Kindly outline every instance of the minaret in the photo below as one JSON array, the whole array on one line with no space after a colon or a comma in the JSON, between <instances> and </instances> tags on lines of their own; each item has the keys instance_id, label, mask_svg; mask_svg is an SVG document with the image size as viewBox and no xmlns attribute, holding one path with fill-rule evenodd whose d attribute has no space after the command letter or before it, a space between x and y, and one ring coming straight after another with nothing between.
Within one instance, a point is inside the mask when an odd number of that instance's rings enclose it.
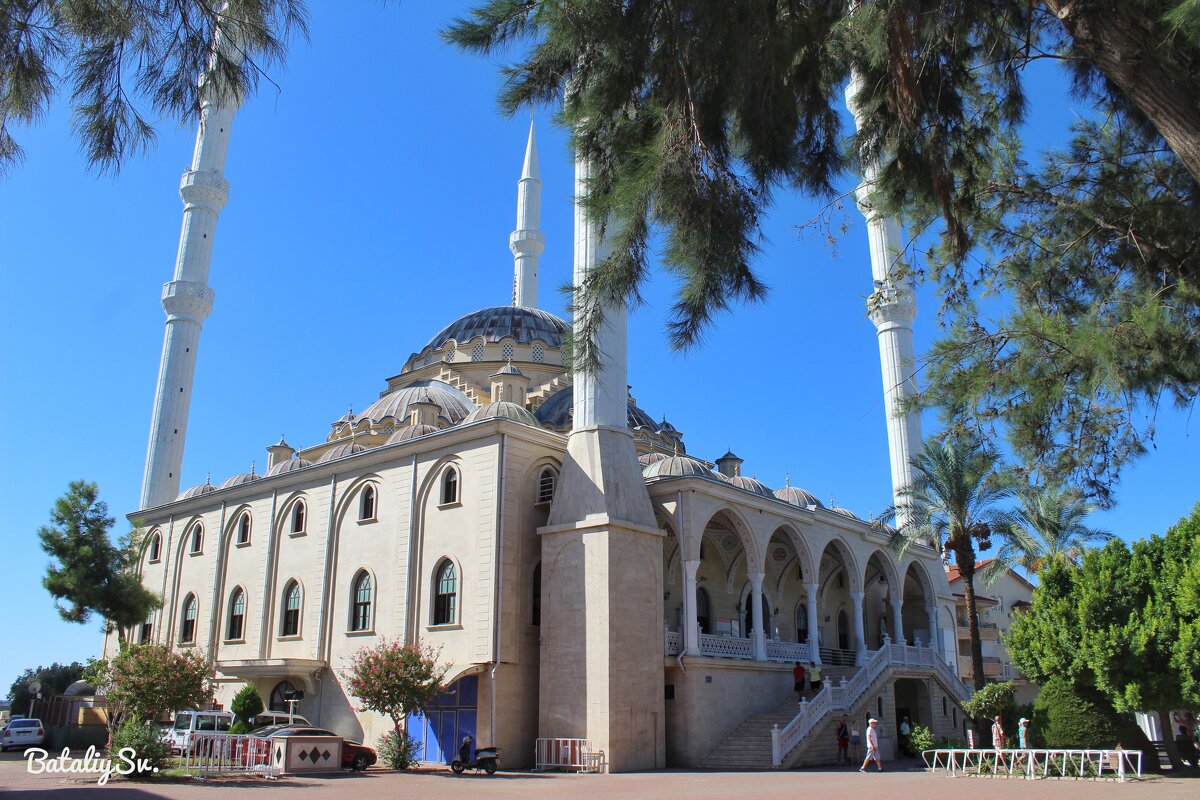
<instances>
[{"instance_id":1,"label":"minaret","mask_svg":"<svg viewBox=\"0 0 1200 800\"><path fill-rule=\"evenodd\" d=\"M537 308L538 274L538 260L545 247L545 238L540 228L541 199L542 183L539 175L534 124L531 120L522 174L518 184L518 198L516 228L510 236L510 248L514 256L513 306Z\"/></svg>"},{"instance_id":2,"label":"minaret","mask_svg":"<svg viewBox=\"0 0 1200 800\"><path fill-rule=\"evenodd\" d=\"M604 322L596 338L602 364L595 372L573 369L573 425L546 527L541 528L543 579L539 737L590 738L594 750L604 750L613 772L665 767L665 732L663 682L662 534L656 523L627 422L627 319L624 305L604 307ZM585 160L576 159L574 281L576 288L607 253L609 245L580 202L586 190L590 166Z\"/></svg>"},{"instance_id":3,"label":"minaret","mask_svg":"<svg viewBox=\"0 0 1200 800\"><path fill-rule=\"evenodd\" d=\"M911 517L902 505L901 490L912 482L913 470L910 461L922 448L921 418L918 410L904 408L904 404L917 394L912 326L916 313L916 302L909 282L897 275L901 252L901 236L898 223L893 217L883 217L870 201L878 173L876 165L870 163L864 167L863 181L856 191L859 209L866 217L874 288L867 301L868 313L877 330L882 372L894 499L897 525L903 526ZM846 90L847 105L855 119L856 127L861 125L860 110L854 101L862 82L855 71Z\"/></svg>"},{"instance_id":4,"label":"minaret","mask_svg":"<svg viewBox=\"0 0 1200 800\"><path fill-rule=\"evenodd\" d=\"M236 101L204 90L202 77L202 102L199 127L191 166L183 175L179 191L184 204L182 227L173 280L164 285L161 299L167 318L142 490L141 508L150 508L174 500L178 493L200 331L211 310L214 294L207 284L217 217L228 199L229 185L223 175ZM215 46L221 47L221 34L218 30ZM230 47L232 59L238 49Z\"/></svg>"}]
</instances>

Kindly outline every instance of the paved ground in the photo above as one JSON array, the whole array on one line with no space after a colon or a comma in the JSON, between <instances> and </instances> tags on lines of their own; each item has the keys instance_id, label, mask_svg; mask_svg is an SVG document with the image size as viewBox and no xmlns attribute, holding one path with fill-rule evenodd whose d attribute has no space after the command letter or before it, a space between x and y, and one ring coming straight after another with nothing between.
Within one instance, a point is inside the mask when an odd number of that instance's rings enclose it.
<instances>
[{"instance_id":1,"label":"paved ground","mask_svg":"<svg viewBox=\"0 0 1200 800\"><path fill-rule=\"evenodd\" d=\"M1046 797L1056 800L1196 800L1200 795L1200 779L1151 777L1141 782L1113 783L941 777L901 765L883 774L831 769L759 773L676 771L619 775L511 774L454 776L447 770L394 773L380 770L323 778L291 778L279 780L239 779L202 782L183 779L136 785L117 779L102 787L79 776L28 775L25 760L17 753L0 754L0 792L6 800L147 800L158 797L173 800L399 800L436 797L440 800L496 800L550 798L576 800L718 800L741 797L757 800L811 800L868 798L872 800L953 798L957 800L1039 800Z\"/></svg>"}]
</instances>

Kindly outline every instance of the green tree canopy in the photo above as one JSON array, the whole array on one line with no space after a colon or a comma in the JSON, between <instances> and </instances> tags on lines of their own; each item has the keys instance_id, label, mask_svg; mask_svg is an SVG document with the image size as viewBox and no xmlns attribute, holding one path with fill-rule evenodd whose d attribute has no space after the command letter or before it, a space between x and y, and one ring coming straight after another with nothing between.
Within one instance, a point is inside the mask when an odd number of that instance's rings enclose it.
<instances>
[{"instance_id":1,"label":"green tree canopy","mask_svg":"<svg viewBox=\"0 0 1200 800\"><path fill-rule=\"evenodd\" d=\"M1120 712L1157 710L1162 720L1169 720L1172 708L1200 706L1200 656L1195 645L1200 626L1200 504L1191 515L1168 530L1164 537L1152 536L1129 545L1113 540L1102 549L1085 552L1079 567L1053 561L1042 571L1030 611L1019 615L1004 638L1014 664L1034 682L1044 682L1055 676L1064 677L1085 692L1094 687ZM1171 735L1166 737L1166 746L1173 765L1180 765Z\"/></svg>"},{"instance_id":2,"label":"green tree canopy","mask_svg":"<svg viewBox=\"0 0 1200 800\"><path fill-rule=\"evenodd\" d=\"M128 718L144 721L158 720L177 710L199 708L212 698L212 664L194 647L179 652L164 643L126 646L114 658L89 661L84 675L110 703L114 713L110 715L110 727Z\"/></svg>"},{"instance_id":3,"label":"green tree canopy","mask_svg":"<svg viewBox=\"0 0 1200 800\"><path fill-rule=\"evenodd\" d=\"M377 645L362 648L355 653L345 676L349 693L360 701L362 710L369 710L386 715L392 720L396 735L401 737L403 723L409 714L423 711L427 703L444 689L443 680L448 666L438 664L438 653L427 645L408 644L384 638Z\"/></svg>"},{"instance_id":4,"label":"green tree canopy","mask_svg":"<svg viewBox=\"0 0 1200 800\"><path fill-rule=\"evenodd\" d=\"M157 596L144 587L134 568L140 555L138 538L134 533L119 546L113 543L108 532L115 520L108 516L107 504L99 500L97 484L84 481L72 481L66 494L57 500L51 514L51 524L40 528L38 534L42 547L55 561L48 566L43 585L55 599L61 617L69 622L86 623L95 612L105 619L106 630L113 626L122 640L126 629L145 620L148 614L161 604Z\"/></svg>"},{"instance_id":5,"label":"green tree canopy","mask_svg":"<svg viewBox=\"0 0 1200 800\"><path fill-rule=\"evenodd\" d=\"M1028 3L976 0L948 4L917 0L812 3L795 0L481 0L472 13L448 27L447 39L478 54L520 47L505 75L499 104L510 113L526 103L561 103L577 152L593 166L586 201L598 218L616 220L612 255L578 288L576 361L590 368L601 355L588 346L606 303L636 303L650 267L656 231L662 232L661 263L680 283L668 330L673 346L691 347L724 309L766 295L751 263L759 247L761 216L779 189L829 195L846 168L877 177L867 188L871 204L909 219L911 230L942 234L940 248L914 243L893 267L895 281L929 274L943 292L949 334L933 355L927 402L944 408L951 424L1002 429L1031 472L1072 479L1103 503L1120 465L1140 454L1153 430L1136 411L1165 397L1187 403L1200 389L1200 207L1200 5L1190 0L1046 0ZM1058 61L1093 107L1069 147L1026 164L1020 136L1027 113L1025 66L1041 60ZM851 95L862 125L848 145L842 94L853 71ZM1005 299L993 319L980 315L978 300L998 293Z\"/></svg>"},{"instance_id":6,"label":"green tree canopy","mask_svg":"<svg viewBox=\"0 0 1200 800\"><path fill-rule=\"evenodd\" d=\"M198 117L202 97L197 77L207 71L206 91L239 98L254 90L264 69L283 60L291 34L307 35L307 9L303 0L44 0L7 0L0 9L0 174L21 157L22 150L12 135L12 124L30 125L42 118L55 94L66 88L70 94L75 130L89 163L103 170L118 170L124 158L149 146L155 137L149 113L180 122ZM214 32L222 30L226 46L214 49Z\"/></svg>"},{"instance_id":7,"label":"green tree canopy","mask_svg":"<svg viewBox=\"0 0 1200 800\"><path fill-rule=\"evenodd\" d=\"M11 705L11 711L15 714L28 714L32 697L28 687L31 682L36 681L42 685L40 691L43 698L61 695L71 684L81 679L85 667L77 661L67 665L56 662L47 667L28 668L12 682L7 697Z\"/></svg>"}]
</instances>

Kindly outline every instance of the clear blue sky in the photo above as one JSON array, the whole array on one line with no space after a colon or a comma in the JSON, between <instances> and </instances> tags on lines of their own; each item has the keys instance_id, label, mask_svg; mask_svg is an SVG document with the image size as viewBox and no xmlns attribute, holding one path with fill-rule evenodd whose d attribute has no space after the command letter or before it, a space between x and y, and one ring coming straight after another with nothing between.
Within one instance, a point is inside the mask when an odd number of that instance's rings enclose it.
<instances>
[{"instance_id":1,"label":"clear blue sky","mask_svg":"<svg viewBox=\"0 0 1200 800\"><path fill-rule=\"evenodd\" d=\"M465 312L509 302L512 262L508 247L528 118L503 119L495 110L496 66L443 46L436 32L465 0L393 4L313 2L313 42L295 46L289 65L237 114L226 175L233 189L217 229L211 281L217 300L203 331L183 474L185 487L265 465L267 447L283 433L297 447L321 441L350 404L362 410L435 331ZM4 288L0 329L0 500L6 561L0 634L0 696L22 668L97 655L100 626L63 623L39 581L47 563L34 534L71 479L96 480L123 534L138 500L164 325L159 292L172 273L181 220L177 183L193 152L194 130L164 124L154 153L130 162L117 179L88 172L69 134L69 111L60 98L42 124L16 132L28 157L0 186L0 263ZM815 216L817 204L782 195L764 226L764 253L756 266L773 290L769 302L722 317L702 347L686 356L667 352L663 331L672 283L661 275L646 293L650 303L632 316L630 381L640 406L682 429L689 452L712 460L730 447L746 461L744 471L776 488L790 481L865 516L889 505L891 493L877 343L863 306L871 281L863 220L848 208L848 231L832 250L819 235L798 236L794 227ZM1157 447L1124 476L1116 509L1092 520L1128 539L1163 531L1196 503L1200 423L1170 409L1159 411ZM544 112L538 124L547 245L542 264L542 307L563 314L557 287L570 278L572 166L563 135ZM1058 142L1073 105L1053 81L1041 88L1031 116L1038 142ZM936 334L933 302L926 292L917 324L918 350Z\"/></svg>"}]
</instances>

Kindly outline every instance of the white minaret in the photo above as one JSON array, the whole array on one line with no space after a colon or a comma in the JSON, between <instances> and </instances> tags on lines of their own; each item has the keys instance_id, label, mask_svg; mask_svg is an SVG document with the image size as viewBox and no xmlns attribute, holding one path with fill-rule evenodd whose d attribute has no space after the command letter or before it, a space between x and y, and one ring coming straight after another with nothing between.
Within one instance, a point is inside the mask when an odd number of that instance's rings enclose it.
<instances>
[{"instance_id":1,"label":"white minaret","mask_svg":"<svg viewBox=\"0 0 1200 800\"><path fill-rule=\"evenodd\" d=\"M877 175L876 165L866 165L862 182L856 192L859 209L866 217L874 288L867 302L869 315L877 330L882 372L896 519L898 526L907 523L910 515L901 505L900 490L911 483L913 472L910 460L922 447L920 411L903 409L904 402L917 394L912 326L916 313L916 301L909 284L897 275L902 241L899 226L894 218L882 216L870 201ZM846 90L847 105L855 119L856 126L860 126L860 111L854 100L862 84L855 71Z\"/></svg>"},{"instance_id":2,"label":"white minaret","mask_svg":"<svg viewBox=\"0 0 1200 800\"><path fill-rule=\"evenodd\" d=\"M596 338L602 366L595 372L573 369L574 411L566 454L546 526L540 529L543 568L539 737L589 738L594 749L605 751L612 772L665 767L665 722L663 686L662 533L658 528L628 425L627 354L627 313L624 304L604 307L604 322ZM574 281L576 287L609 252L609 242L600 238L600 225L588 215L580 200L586 191L589 163L576 159Z\"/></svg>"},{"instance_id":3,"label":"white minaret","mask_svg":"<svg viewBox=\"0 0 1200 800\"><path fill-rule=\"evenodd\" d=\"M198 133L191 167L183 174L179 191L184 204L182 228L173 280L163 285L162 300L167 319L143 482L141 508L150 508L173 500L179 493L180 476L200 332L205 319L211 312L214 294L207 284L217 218L229 195L229 185L223 176L232 122L238 102L204 91ZM218 31L216 46L221 46L221 35Z\"/></svg>"},{"instance_id":4,"label":"white minaret","mask_svg":"<svg viewBox=\"0 0 1200 800\"><path fill-rule=\"evenodd\" d=\"M542 182L539 175L534 124L532 118L530 127L522 174L518 184L518 198L516 228L510 236L510 248L514 256L513 306L536 308L538 301L538 263L545 246L545 238L540 228Z\"/></svg>"}]
</instances>

